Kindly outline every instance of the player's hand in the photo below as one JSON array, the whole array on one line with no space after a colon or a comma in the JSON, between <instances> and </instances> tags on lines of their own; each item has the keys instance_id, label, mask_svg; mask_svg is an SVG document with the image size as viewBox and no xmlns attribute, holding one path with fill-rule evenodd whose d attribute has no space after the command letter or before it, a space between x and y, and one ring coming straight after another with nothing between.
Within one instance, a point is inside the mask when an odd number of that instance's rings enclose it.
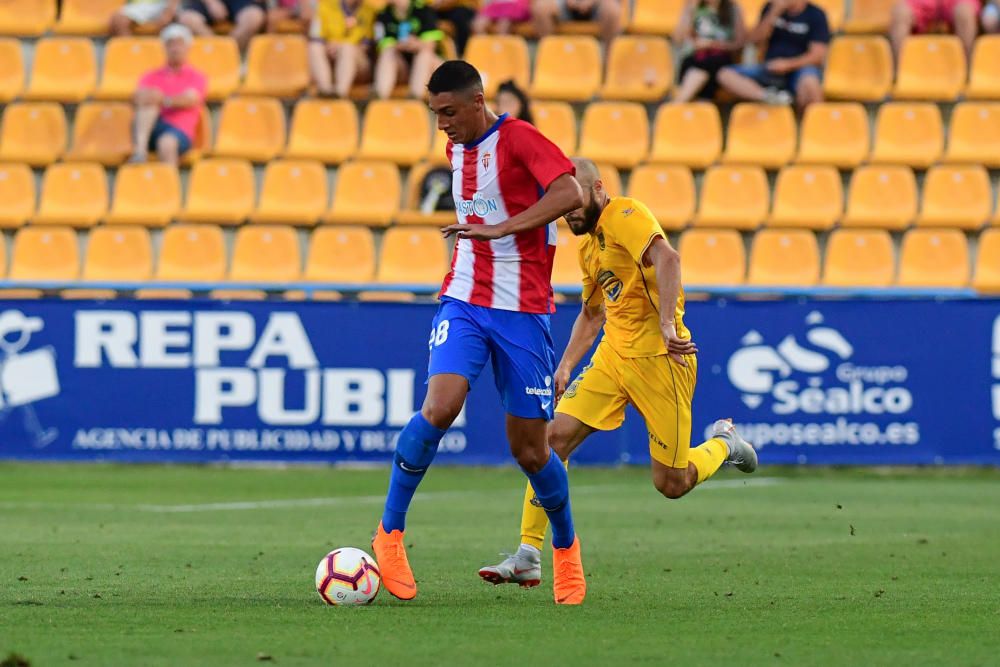
<instances>
[{"instance_id":1,"label":"player's hand","mask_svg":"<svg viewBox=\"0 0 1000 667\"><path fill-rule=\"evenodd\" d=\"M675 324L672 322L661 322L661 331L667 350L668 356L683 367L689 366L683 356L697 353L697 347L693 341L689 339L682 339L678 337Z\"/></svg>"},{"instance_id":2,"label":"player's hand","mask_svg":"<svg viewBox=\"0 0 1000 667\"><path fill-rule=\"evenodd\" d=\"M459 239L467 239L483 241L487 241L501 238L505 235L499 225L495 225L477 224L473 225L461 224L455 224L442 228L441 232L446 239L456 233Z\"/></svg>"},{"instance_id":3,"label":"player's hand","mask_svg":"<svg viewBox=\"0 0 1000 667\"><path fill-rule=\"evenodd\" d=\"M568 386L570 381L571 370L560 367L556 369L554 377L554 401L557 405Z\"/></svg>"},{"instance_id":4,"label":"player's hand","mask_svg":"<svg viewBox=\"0 0 1000 667\"><path fill-rule=\"evenodd\" d=\"M775 74L785 74L793 70L794 67L790 60L785 58L777 58L764 63L768 71Z\"/></svg>"}]
</instances>

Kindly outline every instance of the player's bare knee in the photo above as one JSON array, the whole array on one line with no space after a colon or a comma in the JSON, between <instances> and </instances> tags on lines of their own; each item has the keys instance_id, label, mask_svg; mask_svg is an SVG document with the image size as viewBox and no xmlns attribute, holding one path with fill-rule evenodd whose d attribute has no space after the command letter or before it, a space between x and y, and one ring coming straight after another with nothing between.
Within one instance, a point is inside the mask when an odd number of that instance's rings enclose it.
<instances>
[{"instance_id":1,"label":"player's bare knee","mask_svg":"<svg viewBox=\"0 0 1000 667\"><path fill-rule=\"evenodd\" d=\"M544 448L521 447L512 452L520 467L526 472L530 474L534 474L540 471L549 460Z\"/></svg>"},{"instance_id":2,"label":"player's bare knee","mask_svg":"<svg viewBox=\"0 0 1000 667\"><path fill-rule=\"evenodd\" d=\"M653 482L655 487L659 493L668 499L678 499L685 495L689 490L688 485L684 479L680 477L669 475L659 475L654 477Z\"/></svg>"},{"instance_id":3,"label":"player's bare knee","mask_svg":"<svg viewBox=\"0 0 1000 667\"><path fill-rule=\"evenodd\" d=\"M455 403L454 401L442 400L435 400L430 397L428 397L421 409L422 416L431 424L437 428L442 429L448 429L457 417L461 410L461 402Z\"/></svg>"}]
</instances>

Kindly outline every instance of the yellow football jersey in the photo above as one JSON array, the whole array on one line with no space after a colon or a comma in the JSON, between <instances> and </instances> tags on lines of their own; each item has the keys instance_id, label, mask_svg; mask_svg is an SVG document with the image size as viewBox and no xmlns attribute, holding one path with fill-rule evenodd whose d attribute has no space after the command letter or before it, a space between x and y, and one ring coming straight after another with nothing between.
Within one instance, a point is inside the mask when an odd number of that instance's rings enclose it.
<instances>
[{"instance_id":1,"label":"yellow football jersey","mask_svg":"<svg viewBox=\"0 0 1000 667\"><path fill-rule=\"evenodd\" d=\"M633 198L615 197L610 200L593 231L581 238L579 259L583 274L583 300L589 304L596 304L603 298L608 317L604 329L604 340L623 357L644 357L667 354L659 324L659 299L654 267L641 265L643 255L655 236L666 238L657 220L645 205ZM675 325L679 338L691 338L683 322L684 308L684 292L680 289L675 314Z\"/></svg>"}]
</instances>

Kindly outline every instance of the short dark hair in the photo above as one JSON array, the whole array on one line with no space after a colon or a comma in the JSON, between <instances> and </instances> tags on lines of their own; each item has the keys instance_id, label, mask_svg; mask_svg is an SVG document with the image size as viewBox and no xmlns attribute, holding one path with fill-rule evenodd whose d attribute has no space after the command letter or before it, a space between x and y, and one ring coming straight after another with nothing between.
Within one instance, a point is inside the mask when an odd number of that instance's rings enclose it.
<instances>
[{"instance_id":1,"label":"short dark hair","mask_svg":"<svg viewBox=\"0 0 1000 667\"><path fill-rule=\"evenodd\" d=\"M446 92L462 92L472 90L483 92L483 85L481 77L477 69L467 62L459 60L452 60L445 62L436 69L430 79L427 87L430 94L438 94Z\"/></svg>"}]
</instances>

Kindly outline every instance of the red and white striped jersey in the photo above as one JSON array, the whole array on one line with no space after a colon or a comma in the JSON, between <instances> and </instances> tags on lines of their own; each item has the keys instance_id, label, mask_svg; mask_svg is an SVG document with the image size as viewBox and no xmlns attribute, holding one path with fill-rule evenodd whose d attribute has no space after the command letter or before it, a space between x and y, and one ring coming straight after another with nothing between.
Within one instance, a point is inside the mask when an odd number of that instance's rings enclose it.
<instances>
[{"instance_id":1,"label":"red and white striped jersey","mask_svg":"<svg viewBox=\"0 0 1000 667\"><path fill-rule=\"evenodd\" d=\"M509 117L505 114L477 141L466 145L449 143L447 149L453 172L453 193L458 224L499 224L527 209L538 201L552 182L562 175L576 173L573 164L558 148L530 124ZM492 241L457 239L450 272L444 280L441 295L477 305L505 310L549 314L553 309L551 275L556 243L556 222L545 226Z\"/></svg>"}]
</instances>

